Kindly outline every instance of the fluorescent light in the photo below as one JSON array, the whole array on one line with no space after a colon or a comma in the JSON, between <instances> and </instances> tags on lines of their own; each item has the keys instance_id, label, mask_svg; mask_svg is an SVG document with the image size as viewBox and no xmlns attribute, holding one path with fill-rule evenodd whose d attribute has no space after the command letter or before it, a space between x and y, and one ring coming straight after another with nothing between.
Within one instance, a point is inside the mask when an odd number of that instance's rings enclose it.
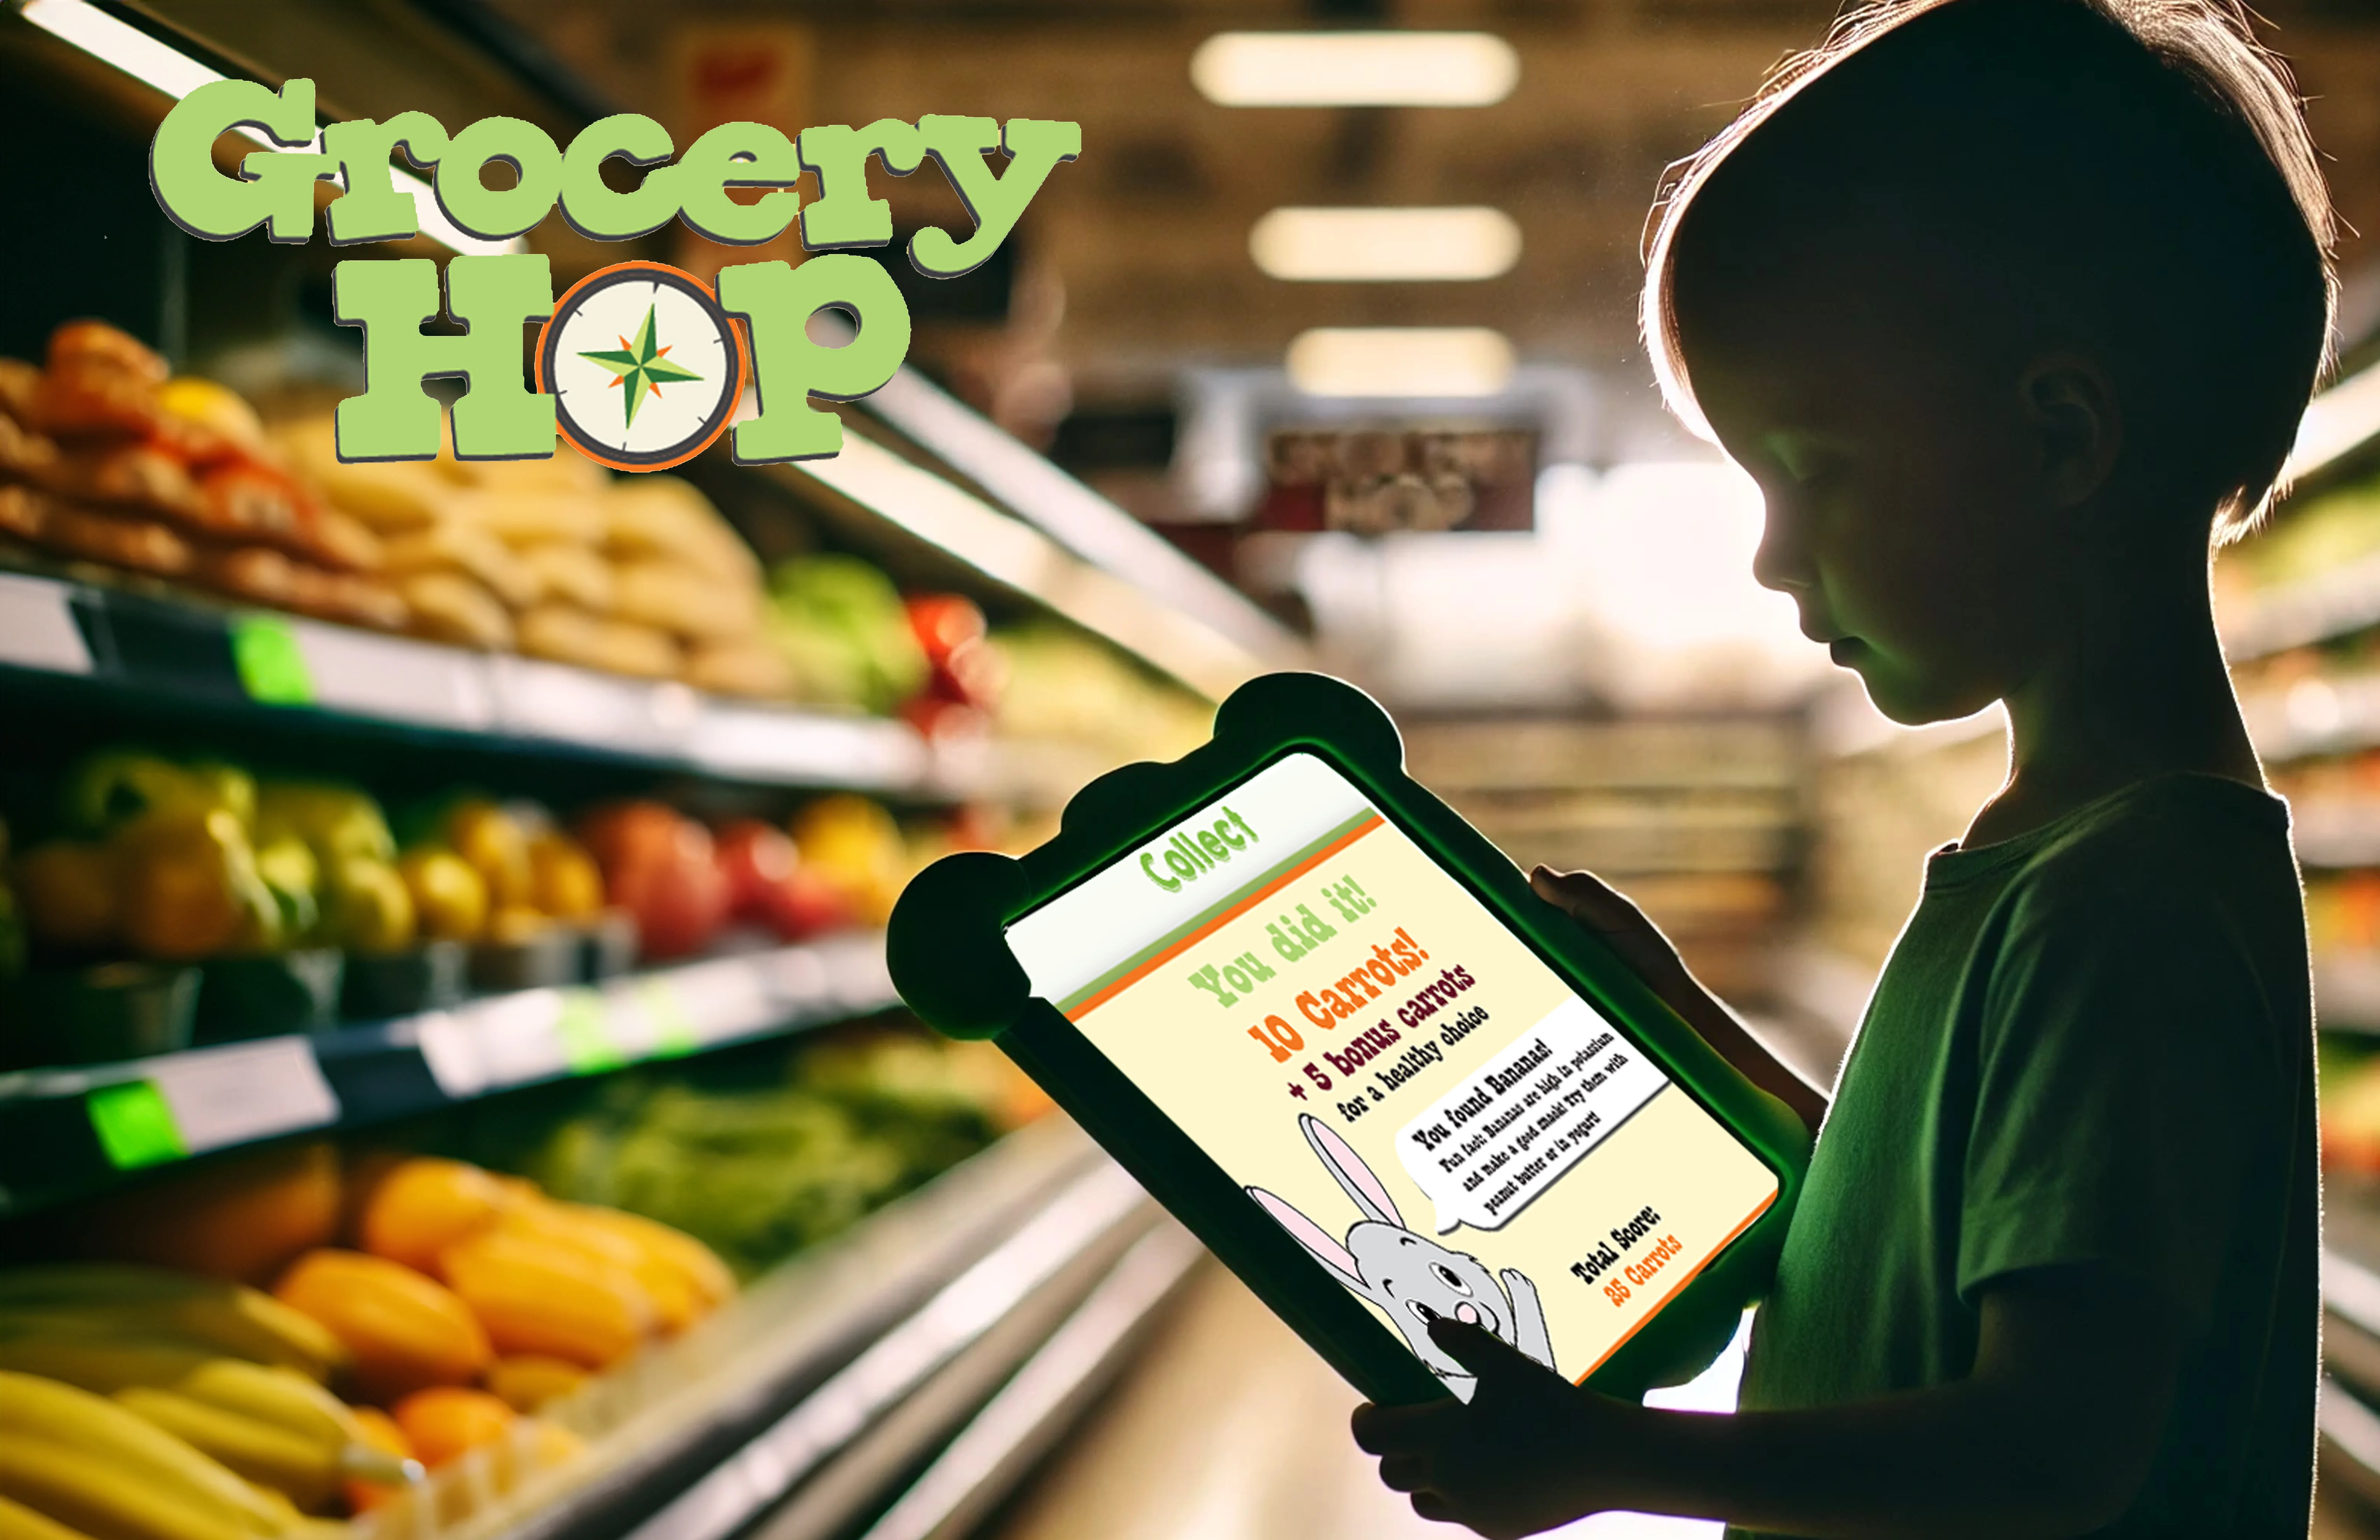
<instances>
[{"instance_id":1,"label":"fluorescent light","mask_svg":"<svg viewBox=\"0 0 2380 1540\"><path fill-rule=\"evenodd\" d=\"M791 468L833 489L884 518L1114 643L1216 700L1265 667L1263 660L1208 625L1163 604L1123 579L1072 556L1044 532L1008 515L960 487L867 438L846 432L842 450L832 457L794 463Z\"/></svg>"},{"instance_id":2,"label":"fluorescent light","mask_svg":"<svg viewBox=\"0 0 2380 1540\"><path fill-rule=\"evenodd\" d=\"M1482 32L1338 31L1330 32L1224 32L1201 43L1190 62L1193 83L1209 101L1227 106L1324 106L1390 105L1456 107L1493 104L1510 93L1519 75L1518 55L1502 38Z\"/></svg>"},{"instance_id":3,"label":"fluorescent light","mask_svg":"<svg viewBox=\"0 0 2380 1540\"><path fill-rule=\"evenodd\" d=\"M1294 281L1464 281L1491 279L1509 272L1519 257L1523 240L1518 224L1498 208L1471 206L1433 208L1281 208L1266 214L1250 229L1249 249L1256 264L1270 277Z\"/></svg>"},{"instance_id":4,"label":"fluorescent light","mask_svg":"<svg viewBox=\"0 0 2380 1540\"><path fill-rule=\"evenodd\" d=\"M1509 384L1515 363L1510 343L1499 333L1484 327L1416 328L1316 328L1300 334L1289 346L1287 370L1297 389L1314 395L1368 397L1467 397L1497 394Z\"/></svg>"},{"instance_id":5,"label":"fluorescent light","mask_svg":"<svg viewBox=\"0 0 2380 1540\"><path fill-rule=\"evenodd\" d=\"M1046 590L1064 559L1054 544L1031 527L1004 515L961 488L869 440L846 431L841 451L832 457L796 462L795 469L829 486L1004 584L1036 595Z\"/></svg>"},{"instance_id":6,"label":"fluorescent light","mask_svg":"<svg viewBox=\"0 0 2380 1540\"><path fill-rule=\"evenodd\" d=\"M28 0L21 10L25 18L68 43L178 101L201 86L227 77L82 0ZM495 254L527 251L526 240L487 241L465 234L445 218L429 184L409 171L391 165L394 187L414 198L419 232L459 254ZM243 126L233 130L270 151L283 148L255 128ZM320 151L320 132L307 149Z\"/></svg>"},{"instance_id":7,"label":"fluorescent light","mask_svg":"<svg viewBox=\"0 0 2380 1540\"><path fill-rule=\"evenodd\" d=\"M1294 666L1304 661L1304 644L1268 614L1136 518L1051 463L906 365L886 385L864 399L863 406L969 479L1014 514L1098 567L1276 666Z\"/></svg>"},{"instance_id":8,"label":"fluorescent light","mask_svg":"<svg viewBox=\"0 0 2380 1540\"><path fill-rule=\"evenodd\" d=\"M2305 411L2283 476L2292 479L2313 474L2380 432L2380 366L2373 366L2334 384L2315 396Z\"/></svg>"}]
</instances>

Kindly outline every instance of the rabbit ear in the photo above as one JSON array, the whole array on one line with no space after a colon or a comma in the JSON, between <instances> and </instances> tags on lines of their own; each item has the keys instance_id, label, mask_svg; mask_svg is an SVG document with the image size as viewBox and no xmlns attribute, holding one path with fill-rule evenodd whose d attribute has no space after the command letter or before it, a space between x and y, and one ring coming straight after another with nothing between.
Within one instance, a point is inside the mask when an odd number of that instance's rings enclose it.
<instances>
[{"instance_id":1,"label":"rabbit ear","mask_svg":"<svg viewBox=\"0 0 2380 1540\"><path fill-rule=\"evenodd\" d=\"M1369 1219L1405 1229L1397 1207L1384 1185L1345 1141L1311 1114L1301 1114L1300 1125L1309 1144L1350 1197Z\"/></svg>"},{"instance_id":2,"label":"rabbit ear","mask_svg":"<svg viewBox=\"0 0 2380 1540\"><path fill-rule=\"evenodd\" d=\"M1372 1292L1347 1247L1283 1199L1265 1190L1251 1186L1245 1191L1314 1257L1341 1277L1341 1280L1350 1288L1367 1295Z\"/></svg>"}]
</instances>

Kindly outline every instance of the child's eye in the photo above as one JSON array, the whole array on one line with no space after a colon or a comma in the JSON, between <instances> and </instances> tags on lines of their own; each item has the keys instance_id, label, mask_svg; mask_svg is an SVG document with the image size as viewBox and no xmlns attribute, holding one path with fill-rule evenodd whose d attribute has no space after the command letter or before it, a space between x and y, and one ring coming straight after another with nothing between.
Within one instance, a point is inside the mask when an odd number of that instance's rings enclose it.
<instances>
[{"instance_id":1,"label":"child's eye","mask_svg":"<svg viewBox=\"0 0 2380 1540\"><path fill-rule=\"evenodd\" d=\"M1439 1280L1453 1291L1467 1297L1473 1292L1453 1269L1443 1264L1430 1264L1430 1269Z\"/></svg>"},{"instance_id":2,"label":"child's eye","mask_svg":"<svg viewBox=\"0 0 2380 1540\"><path fill-rule=\"evenodd\" d=\"M1438 1313L1427 1304L1417 1300L1409 1300L1407 1304L1410 1311L1426 1325L1438 1318Z\"/></svg>"}]
</instances>

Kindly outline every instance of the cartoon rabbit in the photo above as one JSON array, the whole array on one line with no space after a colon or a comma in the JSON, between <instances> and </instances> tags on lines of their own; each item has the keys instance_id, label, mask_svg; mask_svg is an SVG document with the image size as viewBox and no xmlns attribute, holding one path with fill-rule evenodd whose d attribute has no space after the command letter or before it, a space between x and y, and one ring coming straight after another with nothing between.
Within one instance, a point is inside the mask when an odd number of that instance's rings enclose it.
<instances>
[{"instance_id":1,"label":"cartoon rabbit","mask_svg":"<svg viewBox=\"0 0 2380 1540\"><path fill-rule=\"evenodd\" d=\"M1272 1193L1250 1185L1245 1191L1299 1243L1350 1289L1390 1314L1415 1354L1462 1399L1468 1401L1474 1376L1433 1342L1426 1328L1440 1315L1482 1327L1536 1362L1554 1368L1553 1352L1537 1290L1526 1275L1509 1267L1493 1277L1478 1259L1407 1230L1385 1186L1345 1141L1310 1114L1300 1115L1300 1127L1310 1146L1365 1217L1350 1228L1342 1245L1320 1225Z\"/></svg>"}]
</instances>

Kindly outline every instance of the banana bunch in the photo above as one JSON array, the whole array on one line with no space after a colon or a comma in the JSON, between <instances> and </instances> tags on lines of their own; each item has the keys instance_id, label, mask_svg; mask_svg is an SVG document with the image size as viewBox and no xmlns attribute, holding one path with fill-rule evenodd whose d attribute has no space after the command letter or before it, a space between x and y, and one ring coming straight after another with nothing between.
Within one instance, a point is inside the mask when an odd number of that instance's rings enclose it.
<instances>
[{"instance_id":1,"label":"banana bunch","mask_svg":"<svg viewBox=\"0 0 2380 1540\"><path fill-rule=\"evenodd\" d=\"M139 1364L164 1349L284 1365L321 1382L344 1365L348 1354L338 1339L315 1320L255 1289L166 1269L108 1264L67 1264L0 1271L0 1366L84 1382L29 1360L57 1352L75 1357L93 1349L139 1349L127 1361ZM130 1379L88 1388L112 1391ZM96 1365L106 1354L89 1358Z\"/></svg>"},{"instance_id":2,"label":"banana bunch","mask_svg":"<svg viewBox=\"0 0 2380 1540\"><path fill-rule=\"evenodd\" d=\"M296 1540L313 1526L286 1487L261 1481L134 1409L131 1389L112 1399L42 1376L0 1370L0 1540ZM313 1461L326 1474L310 1477L316 1507L328 1497L343 1469L356 1463L321 1434L342 1420L302 1391L291 1394L284 1381L325 1391L286 1370L221 1359L233 1372L201 1375L186 1387L189 1394L151 1391L198 1409L201 1424L273 1428L289 1447L334 1450ZM200 1397L212 1396L285 1420L273 1423ZM368 1462L376 1478L396 1462L372 1453ZM419 1479L417 1467L397 1472L403 1479ZM243 1432L244 1449L254 1449L254 1434Z\"/></svg>"},{"instance_id":3,"label":"banana bunch","mask_svg":"<svg viewBox=\"0 0 2380 1540\"><path fill-rule=\"evenodd\" d=\"M232 1540L284 1535L334 1501L346 1479L399 1483L419 1478L419 1468L374 1448L351 1410L321 1383L346 1356L338 1340L313 1320L251 1289L155 1269L75 1264L0 1273L0 1498L93 1540ZM0 1508L0 1540L59 1540L6 1510Z\"/></svg>"}]
</instances>

